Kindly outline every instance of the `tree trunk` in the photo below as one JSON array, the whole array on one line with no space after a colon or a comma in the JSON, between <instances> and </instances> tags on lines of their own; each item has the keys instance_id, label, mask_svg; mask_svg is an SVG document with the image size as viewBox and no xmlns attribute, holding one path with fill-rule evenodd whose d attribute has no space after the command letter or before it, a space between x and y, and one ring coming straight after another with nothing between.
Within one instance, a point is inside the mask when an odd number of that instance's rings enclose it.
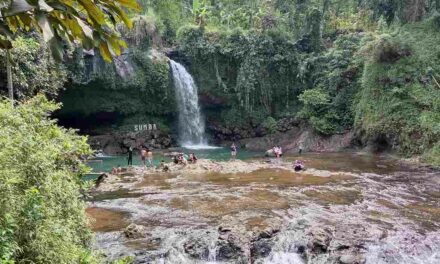
<instances>
[{"instance_id":1,"label":"tree trunk","mask_svg":"<svg viewBox=\"0 0 440 264\"><path fill-rule=\"evenodd\" d=\"M6 51L6 59L7 77L7 85L8 89L9 97L11 101L12 106L14 106L14 100L13 87L12 74L12 70L11 59L12 61L10 49L9 49L7 50Z\"/></svg>"}]
</instances>

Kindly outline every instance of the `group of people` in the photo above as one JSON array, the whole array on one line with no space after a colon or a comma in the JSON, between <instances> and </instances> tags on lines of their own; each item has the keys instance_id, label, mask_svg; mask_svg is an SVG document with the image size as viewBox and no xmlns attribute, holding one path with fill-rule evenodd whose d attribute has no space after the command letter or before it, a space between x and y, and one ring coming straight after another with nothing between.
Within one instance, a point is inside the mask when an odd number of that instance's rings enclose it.
<instances>
[{"instance_id":1,"label":"group of people","mask_svg":"<svg viewBox=\"0 0 440 264\"><path fill-rule=\"evenodd\" d=\"M143 147L141 149L140 156L144 167L152 167L154 166L153 157L153 153L150 149ZM133 149L131 146L128 150L127 164L128 166L132 166L133 162Z\"/></svg>"},{"instance_id":2,"label":"group of people","mask_svg":"<svg viewBox=\"0 0 440 264\"><path fill-rule=\"evenodd\" d=\"M196 163L198 159L195 153L190 153L189 156L181 152L173 157L173 162L176 164L187 165L188 163L193 164L195 164Z\"/></svg>"},{"instance_id":3,"label":"group of people","mask_svg":"<svg viewBox=\"0 0 440 264\"><path fill-rule=\"evenodd\" d=\"M172 161L176 164L184 165L197 163L198 159L194 152L188 155L182 152L181 152L176 155L172 157ZM144 167L150 168L154 168L153 154L152 150L146 147L142 147L140 152L140 156ZM276 158L280 158L284 155L281 146L277 145L272 148L272 151ZM231 161L235 161L237 156L237 151L238 149L235 143L232 143L230 147ZM304 161L300 160L296 160L293 165L295 171L300 171L305 169ZM133 149L131 146L128 150L128 155L127 160L128 162L128 166L132 166L133 162ZM169 168L167 167L163 159L158 167L158 169L162 168L164 171L168 171ZM118 164L118 168L114 168L112 172L116 173L120 170L120 166ZM302 147L299 148L299 154L303 153L302 152Z\"/></svg>"}]
</instances>

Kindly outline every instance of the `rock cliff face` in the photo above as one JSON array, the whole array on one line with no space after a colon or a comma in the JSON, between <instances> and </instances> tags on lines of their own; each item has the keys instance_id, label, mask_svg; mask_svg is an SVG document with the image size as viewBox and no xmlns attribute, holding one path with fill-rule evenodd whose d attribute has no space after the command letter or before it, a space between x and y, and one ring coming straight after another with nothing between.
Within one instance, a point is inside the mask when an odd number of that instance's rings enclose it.
<instances>
[{"instance_id":1,"label":"rock cliff face","mask_svg":"<svg viewBox=\"0 0 440 264\"><path fill-rule=\"evenodd\" d=\"M336 152L353 147L353 132L347 132L343 134L328 136L323 136L318 134L309 128L305 128L295 127L296 128L283 133L280 132L262 137L245 139L239 141L242 146L250 150L266 150L271 148L276 145L282 146L284 153L294 153L298 152L300 147L305 151L316 152Z\"/></svg>"},{"instance_id":2,"label":"rock cliff face","mask_svg":"<svg viewBox=\"0 0 440 264\"><path fill-rule=\"evenodd\" d=\"M230 141L235 141L239 142L241 147L250 150L260 151L269 149L276 145L281 146L285 153L293 153L298 151L300 147L305 151L320 152L337 152L352 147L355 141L355 136L354 132L350 131L340 134L329 136L320 135L307 125L299 122L292 118L286 118L278 121L272 134L267 128L260 124L253 127L228 127L212 125L209 127L218 145L229 145Z\"/></svg>"},{"instance_id":3,"label":"rock cliff face","mask_svg":"<svg viewBox=\"0 0 440 264\"><path fill-rule=\"evenodd\" d=\"M159 131L142 131L140 132L123 133L103 134L105 135L91 136L89 138L89 143L93 149L102 150L105 154L110 155L125 154L130 147L136 150L138 150L144 147L156 149L163 149L171 147L173 143L173 140L169 134Z\"/></svg>"}]
</instances>

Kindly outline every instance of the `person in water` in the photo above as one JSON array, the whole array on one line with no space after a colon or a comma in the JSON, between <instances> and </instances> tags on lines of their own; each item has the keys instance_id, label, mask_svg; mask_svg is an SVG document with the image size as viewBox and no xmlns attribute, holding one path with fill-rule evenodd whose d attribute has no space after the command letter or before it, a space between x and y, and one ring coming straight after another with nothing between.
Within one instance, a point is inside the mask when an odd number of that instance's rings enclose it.
<instances>
[{"instance_id":1,"label":"person in water","mask_svg":"<svg viewBox=\"0 0 440 264\"><path fill-rule=\"evenodd\" d=\"M126 165L131 166L132 166L133 149L132 147L129 147L128 152L128 159L127 157L128 164Z\"/></svg>"},{"instance_id":2,"label":"person in water","mask_svg":"<svg viewBox=\"0 0 440 264\"><path fill-rule=\"evenodd\" d=\"M153 152L149 149L147 149L146 157L147 161L147 167L154 167L153 154Z\"/></svg>"},{"instance_id":3,"label":"person in water","mask_svg":"<svg viewBox=\"0 0 440 264\"><path fill-rule=\"evenodd\" d=\"M141 151L141 157L142 163L144 167L146 166L146 162L147 150L144 148L142 148Z\"/></svg>"},{"instance_id":4,"label":"person in water","mask_svg":"<svg viewBox=\"0 0 440 264\"><path fill-rule=\"evenodd\" d=\"M294 164L293 165L295 171L297 172L305 169L305 166L303 161L301 160L295 160Z\"/></svg>"},{"instance_id":5,"label":"person in water","mask_svg":"<svg viewBox=\"0 0 440 264\"><path fill-rule=\"evenodd\" d=\"M181 164L186 166L187 164L187 160L184 155L184 153L179 153L178 158L178 164Z\"/></svg>"},{"instance_id":6,"label":"person in water","mask_svg":"<svg viewBox=\"0 0 440 264\"><path fill-rule=\"evenodd\" d=\"M282 155L282 151L281 147L277 146L276 146L274 147L273 148L273 152L276 158L280 158Z\"/></svg>"},{"instance_id":7,"label":"person in water","mask_svg":"<svg viewBox=\"0 0 440 264\"><path fill-rule=\"evenodd\" d=\"M194 164L198 161L196 160L198 160L195 154L196 153L190 153L188 162Z\"/></svg>"},{"instance_id":8,"label":"person in water","mask_svg":"<svg viewBox=\"0 0 440 264\"><path fill-rule=\"evenodd\" d=\"M233 142L231 146L230 145L231 155L231 161L235 161L236 160L237 152L237 148L234 142Z\"/></svg>"}]
</instances>

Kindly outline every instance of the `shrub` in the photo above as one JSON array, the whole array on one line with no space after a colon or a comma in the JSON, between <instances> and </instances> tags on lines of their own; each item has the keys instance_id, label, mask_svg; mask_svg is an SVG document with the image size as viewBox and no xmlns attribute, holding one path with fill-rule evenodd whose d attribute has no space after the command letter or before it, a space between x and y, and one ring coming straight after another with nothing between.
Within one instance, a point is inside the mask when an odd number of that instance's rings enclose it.
<instances>
[{"instance_id":1,"label":"shrub","mask_svg":"<svg viewBox=\"0 0 440 264\"><path fill-rule=\"evenodd\" d=\"M38 96L13 108L8 100L0 101L0 246L0 262L5 263L11 262L24 263L86 263L81 261L85 255L90 254L89 250L91 234L87 227L87 219L85 213L85 204L79 199L81 184L80 177L87 169L80 157L91 153L85 137L77 136L74 131L65 129L56 125L55 121L48 118L49 114L59 107L42 96ZM87 263L92 263L95 259L91 257Z\"/></svg>"},{"instance_id":2,"label":"shrub","mask_svg":"<svg viewBox=\"0 0 440 264\"><path fill-rule=\"evenodd\" d=\"M373 52L373 57L376 62L383 63L392 63L400 59L401 57L410 55L410 51L407 49L402 47L402 45L397 39L392 37L388 35L383 35L376 41Z\"/></svg>"},{"instance_id":3,"label":"shrub","mask_svg":"<svg viewBox=\"0 0 440 264\"><path fill-rule=\"evenodd\" d=\"M263 122L263 126L268 132L268 133L272 134L276 132L277 128L277 124L276 120L272 117L267 117L265 121Z\"/></svg>"}]
</instances>

